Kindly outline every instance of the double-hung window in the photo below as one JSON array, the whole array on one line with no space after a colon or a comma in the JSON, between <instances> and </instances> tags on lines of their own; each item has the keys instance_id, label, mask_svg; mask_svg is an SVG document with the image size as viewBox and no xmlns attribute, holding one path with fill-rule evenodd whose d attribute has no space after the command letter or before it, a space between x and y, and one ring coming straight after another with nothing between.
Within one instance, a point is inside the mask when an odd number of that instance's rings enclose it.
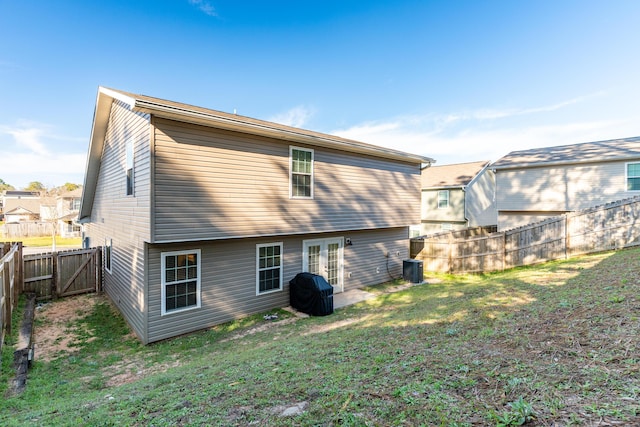
<instances>
[{"instance_id":1,"label":"double-hung window","mask_svg":"<svg viewBox=\"0 0 640 427\"><path fill-rule=\"evenodd\" d=\"M200 307L201 302L200 291L201 269L201 253L198 248L197 250L166 252L161 254L162 290L162 298L161 311L162 315L191 309Z\"/></svg>"},{"instance_id":2,"label":"double-hung window","mask_svg":"<svg viewBox=\"0 0 640 427\"><path fill-rule=\"evenodd\" d=\"M627 191L640 191L640 163L627 163L626 168L626 173Z\"/></svg>"},{"instance_id":3,"label":"double-hung window","mask_svg":"<svg viewBox=\"0 0 640 427\"><path fill-rule=\"evenodd\" d=\"M256 246L256 278L257 276L256 291L256 295L282 290L283 277L282 256L283 243L270 243L268 244L260 244Z\"/></svg>"},{"instance_id":4,"label":"double-hung window","mask_svg":"<svg viewBox=\"0 0 640 427\"><path fill-rule=\"evenodd\" d=\"M134 195L134 154L133 141L129 140L126 144L126 195Z\"/></svg>"},{"instance_id":5,"label":"double-hung window","mask_svg":"<svg viewBox=\"0 0 640 427\"><path fill-rule=\"evenodd\" d=\"M310 149L306 149L292 146L290 149L290 196L293 198L313 198L313 163L314 151Z\"/></svg>"},{"instance_id":6,"label":"double-hung window","mask_svg":"<svg viewBox=\"0 0 640 427\"><path fill-rule=\"evenodd\" d=\"M438 191L438 209L445 209L449 208L449 190L440 190L442 191Z\"/></svg>"}]
</instances>

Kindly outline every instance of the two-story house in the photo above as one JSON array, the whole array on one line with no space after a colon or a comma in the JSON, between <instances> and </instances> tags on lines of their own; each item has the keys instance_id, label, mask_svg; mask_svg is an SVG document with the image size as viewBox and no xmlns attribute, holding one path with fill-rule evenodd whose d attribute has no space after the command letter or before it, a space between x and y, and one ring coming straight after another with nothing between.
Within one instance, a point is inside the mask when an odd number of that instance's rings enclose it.
<instances>
[{"instance_id":1,"label":"two-story house","mask_svg":"<svg viewBox=\"0 0 640 427\"><path fill-rule=\"evenodd\" d=\"M2 198L3 198L4 221L7 223L16 223L34 221L38 221L40 218L40 210L41 200L40 193L36 191L6 190Z\"/></svg>"},{"instance_id":2,"label":"two-story house","mask_svg":"<svg viewBox=\"0 0 640 427\"><path fill-rule=\"evenodd\" d=\"M56 210L58 217L58 230L61 237L80 237L81 233L81 225L77 222L80 207L82 192L82 188L79 188L72 191L65 192L56 197Z\"/></svg>"},{"instance_id":3,"label":"two-story house","mask_svg":"<svg viewBox=\"0 0 640 427\"><path fill-rule=\"evenodd\" d=\"M496 174L498 225L499 231L539 221L554 216L640 195L640 137L627 138L540 148L511 152L491 165Z\"/></svg>"},{"instance_id":4,"label":"two-story house","mask_svg":"<svg viewBox=\"0 0 640 427\"><path fill-rule=\"evenodd\" d=\"M85 223L85 244L104 246L104 289L123 314L139 338L146 343L201 329L246 315L289 305L289 282L298 272L307 271L325 276L336 293L402 276L402 260L409 257L409 225L420 222L420 166L434 161L429 158L320 133L180 103L100 87L98 91L80 211L81 221Z\"/></svg>"},{"instance_id":5,"label":"two-story house","mask_svg":"<svg viewBox=\"0 0 640 427\"><path fill-rule=\"evenodd\" d=\"M497 222L497 213L495 205L495 178L493 172L489 167L490 161L475 162L426 167L422 172L421 225L420 235L426 235L451 230L482 226L495 226Z\"/></svg>"}]
</instances>

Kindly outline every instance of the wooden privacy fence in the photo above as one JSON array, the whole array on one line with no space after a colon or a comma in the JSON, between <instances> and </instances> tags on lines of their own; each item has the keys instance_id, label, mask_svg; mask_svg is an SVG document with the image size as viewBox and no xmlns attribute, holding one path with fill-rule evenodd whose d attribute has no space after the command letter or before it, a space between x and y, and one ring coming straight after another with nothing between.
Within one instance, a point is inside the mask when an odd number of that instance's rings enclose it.
<instances>
[{"instance_id":1,"label":"wooden privacy fence","mask_svg":"<svg viewBox=\"0 0 640 427\"><path fill-rule=\"evenodd\" d=\"M22 243L0 243L0 351L4 342L5 332L11 334L11 329L12 313L17 304L19 294L22 281Z\"/></svg>"},{"instance_id":2,"label":"wooden privacy fence","mask_svg":"<svg viewBox=\"0 0 640 427\"><path fill-rule=\"evenodd\" d=\"M425 238L410 239L410 257L424 261L424 271L459 273L465 272L471 273L497 271L518 266L534 264L551 260L568 258L583 254L640 245L640 197L611 203L582 211L551 218L536 223L506 231L492 233L485 229L471 229L467 232L441 233Z\"/></svg>"},{"instance_id":3,"label":"wooden privacy fence","mask_svg":"<svg viewBox=\"0 0 640 427\"><path fill-rule=\"evenodd\" d=\"M26 237L51 236L54 232L54 225L49 222L37 222L27 221L29 222L10 223L4 224L1 228L6 239L18 239Z\"/></svg>"},{"instance_id":4,"label":"wooden privacy fence","mask_svg":"<svg viewBox=\"0 0 640 427\"><path fill-rule=\"evenodd\" d=\"M101 248L82 249L28 255L24 255L24 292L34 292L38 299L47 299L74 295L83 293L96 292L101 289Z\"/></svg>"}]
</instances>

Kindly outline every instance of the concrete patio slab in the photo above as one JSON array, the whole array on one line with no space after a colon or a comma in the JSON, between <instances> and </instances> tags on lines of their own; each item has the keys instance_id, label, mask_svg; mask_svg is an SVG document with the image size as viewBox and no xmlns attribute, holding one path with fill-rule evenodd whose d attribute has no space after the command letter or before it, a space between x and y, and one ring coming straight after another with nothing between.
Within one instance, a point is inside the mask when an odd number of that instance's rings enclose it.
<instances>
[{"instance_id":1,"label":"concrete patio slab","mask_svg":"<svg viewBox=\"0 0 640 427\"><path fill-rule=\"evenodd\" d=\"M334 309L340 308L374 298L376 295L372 293L358 289L353 289L347 291L335 294L333 296Z\"/></svg>"}]
</instances>

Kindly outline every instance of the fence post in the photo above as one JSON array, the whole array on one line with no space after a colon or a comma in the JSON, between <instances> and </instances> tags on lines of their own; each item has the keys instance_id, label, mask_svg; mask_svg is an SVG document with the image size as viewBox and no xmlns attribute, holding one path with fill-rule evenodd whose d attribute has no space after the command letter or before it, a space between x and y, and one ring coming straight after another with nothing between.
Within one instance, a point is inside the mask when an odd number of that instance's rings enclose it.
<instances>
[{"instance_id":1,"label":"fence post","mask_svg":"<svg viewBox=\"0 0 640 427\"><path fill-rule=\"evenodd\" d=\"M51 256L52 258L52 266L51 289L51 293L54 299L58 298L58 259L57 252L52 252Z\"/></svg>"},{"instance_id":2,"label":"fence post","mask_svg":"<svg viewBox=\"0 0 640 427\"><path fill-rule=\"evenodd\" d=\"M5 260L3 263L4 270L3 279L3 287L5 299L4 322L5 330L7 334L11 335L11 322L14 299L11 289L10 283L11 281L11 276L9 262Z\"/></svg>"},{"instance_id":3,"label":"fence post","mask_svg":"<svg viewBox=\"0 0 640 427\"><path fill-rule=\"evenodd\" d=\"M565 213L565 259L568 259L569 257L571 242L570 224L569 215Z\"/></svg>"},{"instance_id":4,"label":"fence post","mask_svg":"<svg viewBox=\"0 0 640 427\"><path fill-rule=\"evenodd\" d=\"M94 253L95 258L96 262L95 263L96 285L96 293L100 293L102 290L102 247L97 247Z\"/></svg>"},{"instance_id":5,"label":"fence post","mask_svg":"<svg viewBox=\"0 0 640 427\"><path fill-rule=\"evenodd\" d=\"M16 282L19 286L19 294L24 293L24 274L23 251L23 242L17 242L18 247L17 254L18 257L16 273Z\"/></svg>"},{"instance_id":6,"label":"fence post","mask_svg":"<svg viewBox=\"0 0 640 427\"><path fill-rule=\"evenodd\" d=\"M450 232L448 236L448 267L447 272L449 273L453 273L453 232Z\"/></svg>"}]
</instances>

